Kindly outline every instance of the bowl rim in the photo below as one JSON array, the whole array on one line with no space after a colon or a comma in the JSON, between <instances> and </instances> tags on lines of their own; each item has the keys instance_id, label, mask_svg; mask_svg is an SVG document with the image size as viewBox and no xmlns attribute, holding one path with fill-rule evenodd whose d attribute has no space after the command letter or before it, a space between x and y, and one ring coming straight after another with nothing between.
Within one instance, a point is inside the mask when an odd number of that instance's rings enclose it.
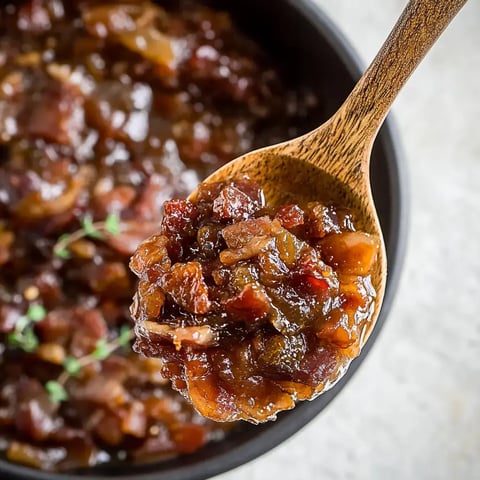
<instances>
[{"instance_id":1,"label":"bowl rim","mask_svg":"<svg viewBox=\"0 0 480 480\"><path fill-rule=\"evenodd\" d=\"M324 409L343 388L355 373L371 349L384 324L386 318L391 309L402 271L406 252L409 222L409 190L407 170L394 116L389 113L379 133L377 142L381 142L385 152L390 174L393 181L391 187L391 198L396 202L394 207L397 213L397 221L390 224L390 231L386 232L390 240L389 247L390 257L386 291L377 323L360 356L352 362L347 372L331 391L324 393L321 397L329 397L321 405L315 402L303 402L295 408L295 414L274 423L266 430L262 430L253 438L235 447L212 458L208 458L194 463L154 472L141 472L118 476L123 480L197 480L204 480L231 470L265 454L296 434ZM298 11L304 19L308 20L317 32L321 33L326 43L331 47L351 76L355 79L359 78L364 69L364 64L350 42L336 24L314 0L284 0L289 7ZM0 477L4 480L103 480L114 475L92 475L90 471L83 474L44 472L19 465L0 459ZM156 463L151 463L148 467L153 468Z\"/></svg>"}]
</instances>

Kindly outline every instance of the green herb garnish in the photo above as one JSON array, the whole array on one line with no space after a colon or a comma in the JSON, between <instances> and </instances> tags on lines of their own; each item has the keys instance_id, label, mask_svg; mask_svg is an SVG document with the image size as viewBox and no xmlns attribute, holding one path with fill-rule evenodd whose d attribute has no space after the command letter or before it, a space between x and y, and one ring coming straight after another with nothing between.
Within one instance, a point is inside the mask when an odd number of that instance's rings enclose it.
<instances>
[{"instance_id":1,"label":"green herb garnish","mask_svg":"<svg viewBox=\"0 0 480 480\"><path fill-rule=\"evenodd\" d=\"M72 357L68 357L64 360L63 367L68 374L72 376L76 376L79 372L80 371L82 366L80 362L77 358Z\"/></svg>"},{"instance_id":2,"label":"green herb garnish","mask_svg":"<svg viewBox=\"0 0 480 480\"><path fill-rule=\"evenodd\" d=\"M42 305L36 304L31 304L28 309L26 314L27 318L33 322L37 322L41 321L46 317L47 313L46 309Z\"/></svg>"},{"instance_id":3,"label":"green herb garnish","mask_svg":"<svg viewBox=\"0 0 480 480\"><path fill-rule=\"evenodd\" d=\"M114 236L118 236L120 233L120 224L118 215L113 214L109 214L106 218L104 224L105 222L105 230L109 233Z\"/></svg>"},{"instance_id":4,"label":"green herb garnish","mask_svg":"<svg viewBox=\"0 0 480 480\"><path fill-rule=\"evenodd\" d=\"M111 352L111 348L114 347L116 350L117 346L118 345L112 345L108 343L107 343L106 339L102 338L97 341L95 349L92 353L91 356L97 360L102 360L108 357Z\"/></svg>"},{"instance_id":5,"label":"green herb garnish","mask_svg":"<svg viewBox=\"0 0 480 480\"><path fill-rule=\"evenodd\" d=\"M30 304L25 315L18 318L13 331L7 335L7 342L14 347L20 348L26 352L32 352L36 350L39 344L39 341L33 329L33 324L42 320L46 317L47 313L46 309L42 305L36 304Z\"/></svg>"},{"instance_id":6,"label":"green herb garnish","mask_svg":"<svg viewBox=\"0 0 480 480\"><path fill-rule=\"evenodd\" d=\"M70 234L64 234L59 237L53 249L54 255L60 258L67 259L70 257L69 246L76 241L86 237L91 239L104 240L106 236L115 236L119 235L121 230L119 217L115 214L109 214L103 222L93 222L90 217L86 217L81 220L81 228L78 230Z\"/></svg>"},{"instance_id":7,"label":"green herb garnish","mask_svg":"<svg viewBox=\"0 0 480 480\"><path fill-rule=\"evenodd\" d=\"M91 218L89 217L85 217L81 222L82 228L84 235L85 236L96 239L103 239L103 235L102 234L99 230L98 225L93 223ZM102 223L105 224L105 222Z\"/></svg>"},{"instance_id":8,"label":"green herb garnish","mask_svg":"<svg viewBox=\"0 0 480 480\"><path fill-rule=\"evenodd\" d=\"M7 340L10 345L20 348L26 352L33 352L38 348L39 342L38 338L34 332L32 326L28 326L21 331L16 330L7 336Z\"/></svg>"},{"instance_id":9,"label":"green herb garnish","mask_svg":"<svg viewBox=\"0 0 480 480\"><path fill-rule=\"evenodd\" d=\"M120 347L127 348L129 347L129 344L133 337L133 333L132 329L127 326L122 326L120 330L119 337L118 335L117 341Z\"/></svg>"},{"instance_id":10,"label":"green herb garnish","mask_svg":"<svg viewBox=\"0 0 480 480\"><path fill-rule=\"evenodd\" d=\"M94 362L103 360L120 347L127 347L134 336L133 330L125 326L121 328L118 336L110 342L103 338L98 340L94 350L89 354L79 358L67 357L63 364L63 371L60 375L57 380L48 382L45 386L52 400L52 394L48 389L48 385L53 384L50 388L55 390L54 396L57 392L57 384L61 387L62 396L63 400L55 400L58 401L63 401L68 399L68 394L64 387L67 381L72 377L78 376L82 368Z\"/></svg>"},{"instance_id":11,"label":"green herb garnish","mask_svg":"<svg viewBox=\"0 0 480 480\"><path fill-rule=\"evenodd\" d=\"M59 403L68 400L68 395L63 385L57 381L51 380L45 384L45 388L47 392L52 403Z\"/></svg>"}]
</instances>

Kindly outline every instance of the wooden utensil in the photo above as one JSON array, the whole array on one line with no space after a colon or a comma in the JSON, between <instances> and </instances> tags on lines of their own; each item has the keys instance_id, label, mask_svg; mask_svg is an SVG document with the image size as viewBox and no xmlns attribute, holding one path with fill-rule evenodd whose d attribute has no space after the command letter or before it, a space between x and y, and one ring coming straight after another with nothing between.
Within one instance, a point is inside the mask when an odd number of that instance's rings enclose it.
<instances>
[{"instance_id":1,"label":"wooden utensil","mask_svg":"<svg viewBox=\"0 0 480 480\"><path fill-rule=\"evenodd\" d=\"M361 345L366 342L379 313L385 288L387 271L385 246L371 191L369 169L372 147L378 131L397 95L417 66L467 0L410 0L396 24L375 58L344 103L330 119L312 132L295 139L248 153L228 163L207 178L206 182L223 181L247 175L258 182L264 189L267 201L275 205L283 203L299 203L322 200L352 209L356 215L356 223L361 230L379 236L382 244L372 276L372 282L378 294L376 305L370 325L362 334ZM193 192L189 198L193 201L197 192Z\"/></svg>"}]
</instances>

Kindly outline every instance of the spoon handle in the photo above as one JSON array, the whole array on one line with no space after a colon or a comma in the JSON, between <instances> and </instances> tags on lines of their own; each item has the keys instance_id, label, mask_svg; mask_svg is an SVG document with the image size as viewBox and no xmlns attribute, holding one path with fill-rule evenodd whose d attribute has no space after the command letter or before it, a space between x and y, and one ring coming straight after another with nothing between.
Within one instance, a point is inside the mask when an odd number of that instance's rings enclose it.
<instances>
[{"instance_id":1,"label":"spoon handle","mask_svg":"<svg viewBox=\"0 0 480 480\"><path fill-rule=\"evenodd\" d=\"M373 61L348 97L341 109L343 115L351 116L353 125L367 138L374 138L393 102L405 83L444 30L468 0L410 0L391 32Z\"/></svg>"},{"instance_id":2,"label":"spoon handle","mask_svg":"<svg viewBox=\"0 0 480 480\"><path fill-rule=\"evenodd\" d=\"M375 137L397 95L417 66L467 0L410 0L375 58L338 111L322 126L295 141L290 145L307 161L320 166L333 176L347 182L355 182L362 177L368 178L370 154Z\"/></svg>"}]
</instances>

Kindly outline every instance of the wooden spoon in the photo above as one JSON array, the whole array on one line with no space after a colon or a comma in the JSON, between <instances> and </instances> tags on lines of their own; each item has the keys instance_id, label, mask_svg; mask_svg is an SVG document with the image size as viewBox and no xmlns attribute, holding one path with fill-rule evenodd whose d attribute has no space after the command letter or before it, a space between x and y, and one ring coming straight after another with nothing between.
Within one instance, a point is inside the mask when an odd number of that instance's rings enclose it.
<instances>
[{"instance_id":1,"label":"wooden spoon","mask_svg":"<svg viewBox=\"0 0 480 480\"><path fill-rule=\"evenodd\" d=\"M379 314L385 288L387 270L385 246L371 191L369 169L372 147L378 131L395 98L422 59L467 0L411 0L408 4L375 58L339 110L325 123L313 131L295 139L248 153L230 162L212 174L204 181L209 182L223 181L247 175L263 187L268 202L274 204L323 200L352 209L356 215L356 224L360 230L376 235L383 241L372 276L372 282L378 294L375 310L368 328L362 333L361 346L365 344ZM188 199L195 200L195 190Z\"/></svg>"}]
</instances>

